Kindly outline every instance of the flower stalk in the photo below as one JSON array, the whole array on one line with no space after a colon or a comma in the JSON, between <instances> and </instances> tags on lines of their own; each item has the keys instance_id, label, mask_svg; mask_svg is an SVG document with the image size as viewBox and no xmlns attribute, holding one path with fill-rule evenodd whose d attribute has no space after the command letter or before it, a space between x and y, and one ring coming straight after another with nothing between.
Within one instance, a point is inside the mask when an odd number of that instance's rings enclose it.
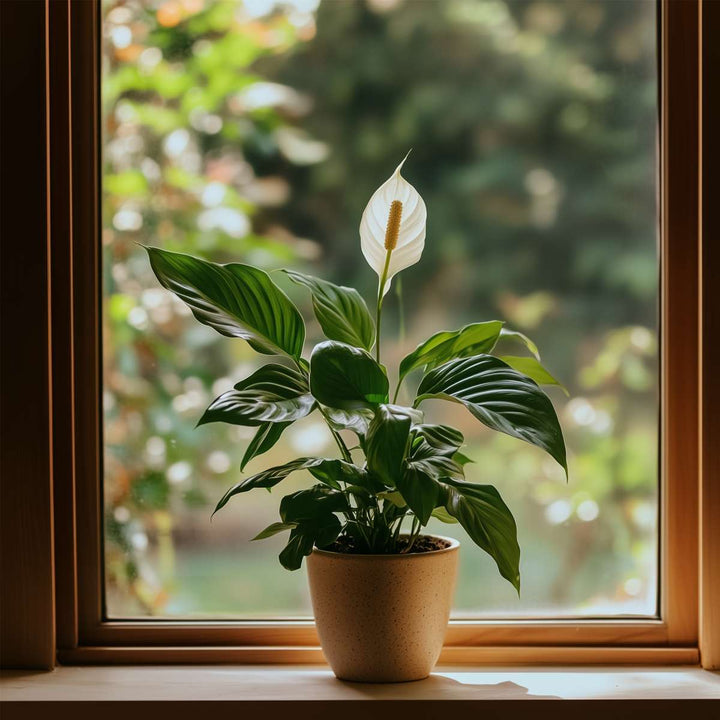
<instances>
[{"instance_id":1,"label":"flower stalk","mask_svg":"<svg viewBox=\"0 0 720 720\"><path fill-rule=\"evenodd\" d=\"M375 340L376 356L377 363L380 363L380 332L382 308L388 274L392 252L396 248L399 235L402 218L403 204L398 199L391 202L385 234L384 245L386 252L385 262L379 281L376 316L376 336Z\"/></svg>"}]
</instances>

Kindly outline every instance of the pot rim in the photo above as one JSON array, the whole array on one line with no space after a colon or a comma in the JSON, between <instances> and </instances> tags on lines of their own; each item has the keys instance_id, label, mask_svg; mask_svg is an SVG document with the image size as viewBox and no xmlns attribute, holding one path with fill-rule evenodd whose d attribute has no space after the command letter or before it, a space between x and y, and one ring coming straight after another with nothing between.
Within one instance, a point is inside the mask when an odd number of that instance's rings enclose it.
<instances>
[{"instance_id":1,"label":"pot rim","mask_svg":"<svg viewBox=\"0 0 720 720\"><path fill-rule=\"evenodd\" d=\"M429 534L424 536L444 540L450 543L448 547L427 552L417 553L370 554L350 553L343 553L327 550L320 549L314 546L311 554L353 560L371 559L386 560L401 559L399 560L421 559L455 551L460 548L460 541L454 538L435 534Z\"/></svg>"}]
</instances>

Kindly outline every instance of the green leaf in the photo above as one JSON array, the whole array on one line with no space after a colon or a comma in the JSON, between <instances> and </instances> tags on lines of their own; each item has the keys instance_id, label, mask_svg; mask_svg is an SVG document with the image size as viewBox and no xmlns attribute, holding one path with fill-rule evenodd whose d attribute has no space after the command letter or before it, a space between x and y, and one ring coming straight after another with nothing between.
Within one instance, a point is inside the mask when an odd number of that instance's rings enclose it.
<instances>
[{"instance_id":1,"label":"green leaf","mask_svg":"<svg viewBox=\"0 0 720 720\"><path fill-rule=\"evenodd\" d=\"M317 345L312 352L310 367L310 385L312 394L321 403L330 407L345 410L355 410L363 408L372 408L388 400L388 380L383 368L364 350L334 341L327 341Z\"/></svg>"},{"instance_id":2,"label":"green leaf","mask_svg":"<svg viewBox=\"0 0 720 720\"><path fill-rule=\"evenodd\" d=\"M404 472L397 482L397 486L412 511L416 514L422 525L427 524L433 511L438 506L439 487L435 481L447 477L463 477L463 469L450 456L456 451L457 443L462 443L462 434L446 426L435 426L414 426L411 435L412 439L411 450ZM436 444L431 445L427 438Z\"/></svg>"},{"instance_id":3,"label":"green leaf","mask_svg":"<svg viewBox=\"0 0 720 720\"><path fill-rule=\"evenodd\" d=\"M257 488L272 488L283 480L291 473L305 468L312 463L317 462L317 458L298 458L282 465L269 468L261 472L244 479L230 488L222 497L217 504L213 514L219 511L235 495Z\"/></svg>"},{"instance_id":4,"label":"green leaf","mask_svg":"<svg viewBox=\"0 0 720 720\"><path fill-rule=\"evenodd\" d=\"M314 477L329 486L338 489L341 487L341 483L348 485L359 485L365 488L369 483L366 477L368 475L367 471L353 464L337 459L328 459L307 468Z\"/></svg>"},{"instance_id":5,"label":"green leaf","mask_svg":"<svg viewBox=\"0 0 720 720\"><path fill-rule=\"evenodd\" d=\"M266 422L261 423L255 435L246 450L241 462L241 472L250 460L268 451L276 444L283 432L291 423L277 423Z\"/></svg>"},{"instance_id":6,"label":"green leaf","mask_svg":"<svg viewBox=\"0 0 720 720\"><path fill-rule=\"evenodd\" d=\"M407 508L407 503L401 493L397 491L388 491L386 492L381 492L377 494L378 498L381 499L386 500L393 505L398 508Z\"/></svg>"},{"instance_id":7,"label":"green leaf","mask_svg":"<svg viewBox=\"0 0 720 720\"><path fill-rule=\"evenodd\" d=\"M279 554L279 559L282 566L288 570L296 570L301 567L303 558L312 552L315 542L313 533L306 533L300 528L296 528L291 531L289 542ZM339 526L339 521L335 518Z\"/></svg>"},{"instance_id":8,"label":"green leaf","mask_svg":"<svg viewBox=\"0 0 720 720\"><path fill-rule=\"evenodd\" d=\"M341 460L303 457L291 461L282 465L270 468L247 478L232 486L223 496L217 504L213 514L217 512L235 495L257 488L271 488L278 484L293 472L305 469L309 469L317 479L331 478L340 471L333 468L337 463L353 467Z\"/></svg>"},{"instance_id":9,"label":"green leaf","mask_svg":"<svg viewBox=\"0 0 720 720\"><path fill-rule=\"evenodd\" d=\"M458 524L458 521L455 517L451 516L443 506L435 508L431 514L432 517L437 519L444 523L449 524Z\"/></svg>"},{"instance_id":10,"label":"green leaf","mask_svg":"<svg viewBox=\"0 0 720 720\"><path fill-rule=\"evenodd\" d=\"M296 359L300 359L305 335L304 323L297 309L263 270L241 264L219 265L184 254L166 251L152 247L146 247L152 268L161 284L173 292L189 306L197 320L226 336L245 339L258 352L271 355L286 354Z\"/></svg>"},{"instance_id":11,"label":"green leaf","mask_svg":"<svg viewBox=\"0 0 720 720\"><path fill-rule=\"evenodd\" d=\"M497 341L503 325L502 321L490 321L467 325L458 331L445 331L437 333L421 344L401 361L399 375L399 382L412 370L421 367L431 369L452 359L490 352Z\"/></svg>"},{"instance_id":12,"label":"green leaf","mask_svg":"<svg viewBox=\"0 0 720 720\"><path fill-rule=\"evenodd\" d=\"M411 418L404 409L396 406L382 404L378 407L368 430L365 450L368 467L377 477L390 487L395 487L402 475L402 466L408 444L409 434L412 422Z\"/></svg>"},{"instance_id":13,"label":"green leaf","mask_svg":"<svg viewBox=\"0 0 720 720\"><path fill-rule=\"evenodd\" d=\"M439 486L428 470L426 465L422 463L408 463L404 471L397 477L396 485L409 507L415 514L423 526L427 524L434 509L438 505Z\"/></svg>"},{"instance_id":14,"label":"green leaf","mask_svg":"<svg viewBox=\"0 0 720 720\"><path fill-rule=\"evenodd\" d=\"M515 331L503 328L500 334L500 339L509 339L518 341L526 347L539 362L541 360L537 345L528 337L524 334L518 331Z\"/></svg>"},{"instance_id":15,"label":"green leaf","mask_svg":"<svg viewBox=\"0 0 720 720\"><path fill-rule=\"evenodd\" d=\"M561 428L551 402L535 382L514 370L499 359L486 355L453 360L430 372L421 381L415 405L428 398L441 398L461 403L478 419L490 428L524 440L545 450L567 471L566 452Z\"/></svg>"},{"instance_id":16,"label":"green leaf","mask_svg":"<svg viewBox=\"0 0 720 720\"><path fill-rule=\"evenodd\" d=\"M451 457L458 465L463 466L471 463L475 463L475 461L463 453L457 452Z\"/></svg>"},{"instance_id":17,"label":"green leaf","mask_svg":"<svg viewBox=\"0 0 720 720\"><path fill-rule=\"evenodd\" d=\"M420 437L423 438L436 454L452 457L464 443L464 436L460 431L452 427L444 425L423 424L413 426L412 431L414 438Z\"/></svg>"},{"instance_id":18,"label":"green leaf","mask_svg":"<svg viewBox=\"0 0 720 720\"><path fill-rule=\"evenodd\" d=\"M297 523L292 523L275 522L267 527L251 540L254 541L268 538L285 531L294 529L297 525Z\"/></svg>"},{"instance_id":19,"label":"green leaf","mask_svg":"<svg viewBox=\"0 0 720 720\"><path fill-rule=\"evenodd\" d=\"M348 510L347 498L344 493L323 485L316 485L308 489L304 489L288 495L281 500L280 507L280 516L283 522L304 522L313 521L332 513Z\"/></svg>"},{"instance_id":20,"label":"green leaf","mask_svg":"<svg viewBox=\"0 0 720 720\"><path fill-rule=\"evenodd\" d=\"M515 520L496 489L489 485L478 485L448 478L439 482L442 503L449 515L457 519L476 544L493 557L502 576L510 582L519 593L520 587L519 562L520 558L520 550L517 540L517 530Z\"/></svg>"},{"instance_id":21,"label":"green leaf","mask_svg":"<svg viewBox=\"0 0 720 720\"><path fill-rule=\"evenodd\" d=\"M284 271L293 282L306 287L311 291L314 313L327 338L370 350L374 343L374 322L364 300L355 289L337 285L296 271L286 270Z\"/></svg>"},{"instance_id":22,"label":"green leaf","mask_svg":"<svg viewBox=\"0 0 720 720\"><path fill-rule=\"evenodd\" d=\"M329 514L311 521L299 523L291 532L289 542L279 555L280 562L287 570L296 570L300 568L304 557L311 553L314 546L321 547L327 546L335 540L342 530L341 521L333 514Z\"/></svg>"},{"instance_id":23,"label":"green leaf","mask_svg":"<svg viewBox=\"0 0 720 720\"><path fill-rule=\"evenodd\" d=\"M310 393L307 381L303 374L294 369L271 363L259 369L246 379L236 384L233 390L223 393L211 403L197 425L215 422L223 422L244 426L257 426L266 422L277 423L290 423L308 415L316 406L315 400Z\"/></svg>"},{"instance_id":24,"label":"green leaf","mask_svg":"<svg viewBox=\"0 0 720 720\"><path fill-rule=\"evenodd\" d=\"M322 547L331 543L336 539L342 528L341 522L334 513L349 510L345 494L321 485L317 485L311 488L293 493L283 498L280 507L280 516L284 523L296 523L296 527L291 531L290 540L280 555L280 560L283 566L290 570L299 569L303 557L310 554L314 546Z\"/></svg>"},{"instance_id":25,"label":"green leaf","mask_svg":"<svg viewBox=\"0 0 720 720\"><path fill-rule=\"evenodd\" d=\"M361 436L366 435L370 423L374 415L371 409L345 410L325 407L324 410L324 415L333 429L338 430L348 429Z\"/></svg>"},{"instance_id":26,"label":"green leaf","mask_svg":"<svg viewBox=\"0 0 720 720\"><path fill-rule=\"evenodd\" d=\"M444 455L439 454L422 439L419 444L414 445L408 463L408 467L413 467L423 472L436 479L443 477L451 477L464 478L464 472L462 466L452 458Z\"/></svg>"},{"instance_id":27,"label":"green leaf","mask_svg":"<svg viewBox=\"0 0 720 720\"><path fill-rule=\"evenodd\" d=\"M568 397L569 394L567 390L555 377L551 375L547 369L543 367L535 357L517 356L501 356L500 359L514 369L532 379L539 385L551 385L558 386Z\"/></svg>"}]
</instances>

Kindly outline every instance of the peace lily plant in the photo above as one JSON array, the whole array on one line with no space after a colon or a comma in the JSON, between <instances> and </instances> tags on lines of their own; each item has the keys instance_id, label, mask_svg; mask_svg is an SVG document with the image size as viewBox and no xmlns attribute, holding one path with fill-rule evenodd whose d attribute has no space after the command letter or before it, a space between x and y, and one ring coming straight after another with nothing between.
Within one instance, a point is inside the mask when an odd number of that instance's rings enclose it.
<instances>
[{"instance_id":1,"label":"peace lily plant","mask_svg":"<svg viewBox=\"0 0 720 720\"><path fill-rule=\"evenodd\" d=\"M340 457L301 457L244 478L229 489L217 503L216 513L234 497L258 488L272 489L292 473L306 469L316 482L310 487L284 496L280 503L280 520L260 532L255 539L290 533L279 560L285 568L295 571L315 548L361 555L409 555L423 546L418 537L431 518L461 525L475 543L494 559L499 572L520 592L519 549L514 518L494 485L466 482L462 433L453 427L425 422L422 403L431 398L458 403L489 428L538 446L567 470L564 440L556 413L539 384L559 384L540 364L535 345L523 335L508 330L497 320L474 323L457 330L436 333L402 359L393 395L381 354L382 303L396 274L420 261L426 234L426 207L417 190L400 175L403 162L371 198L361 218L360 235L363 255L379 279L374 319L358 291L292 270L284 270L288 279L310 291L315 316L327 339L314 347L308 361L302 356L306 329L296 306L265 271L245 264L220 264L148 246L149 259L159 282L187 304L197 320L226 336L246 340L256 352L283 360L269 362L213 401L199 420L200 425L217 422L258 428L242 459L241 470L252 459L268 451L292 423L316 411L323 417L337 446ZM395 405L401 385L414 370L423 372L411 406ZM496 345L501 337L521 343L529 356L496 356ZM353 432L357 442L350 448L342 431Z\"/></svg>"}]
</instances>

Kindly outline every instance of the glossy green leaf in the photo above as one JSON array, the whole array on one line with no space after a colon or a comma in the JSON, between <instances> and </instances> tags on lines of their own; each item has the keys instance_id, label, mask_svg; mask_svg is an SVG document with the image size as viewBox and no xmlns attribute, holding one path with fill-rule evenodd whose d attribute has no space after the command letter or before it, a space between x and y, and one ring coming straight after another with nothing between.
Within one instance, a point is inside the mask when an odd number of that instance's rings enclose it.
<instances>
[{"instance_id":1,"label":"glossy green leaf","mask_svg":"<svg viewBox=\"0 0 720 720\"><path fill-rule=\"evenodd\" d=\"M288 570L296 570L301 567L303 558L311 553L315 543L314 534L311 532L303 532L303 529L295 527L291 532L289 541L283 550L279 553L279 559L282 566ZM335 518L338 528L338 533L341 526L339 521Z\"/></svg>"},{"instance_id":2,"label":"glossy green leaf","mask_svg":"<svg viewBox=\"0 0 720 720\"><path fill-rule=\"evenodd\" d=\"M458 524L458 521L455 517L451 516L443 506L435 508L431 514L432 517L439 520L444 523L449 524Z\"/></svg>"},{"instance_id":3,"label":"glossy green leaf","mask_svg":"<svg viewBox=\"0 0 720 720\"><path fill-rule=\"evenodd\" d=\"M517 341L526 347L539 362L541 360L537 345L527 336L521 332L503 328L500 334L500 339L507 339Z\"/></svg>"},{"instance_id":4,"label":"glossy green leaf","mask_svg":"<svg viewBox=\"0 0 720 720\"><path fill-rule=\"evenodd\" d=\"M291 530L297 527L297 523L291 523L275 522L267 527L251 540L254 541L268 538L285 531Z\"/></svg>"},{"instance_id":5,"label":"glossy green leaf","mask_svg":"<svg viewBox=\"0 0 720 720\"><path fill-rule=\"evenodd\" d=\"M280 555L280 560L284 567L291 570L298 569L302 562L302 558L311 553L314 546L322 547L334 541L342 529L341 522L334 513L346 511L348 507L346 495L323 485L317 485L313 487L293 493L283 498L280 505L280 516L284 523L295 523L296 527L291 532L289 542Z\"/></svg>"},{"instance_id":6,"label":"glossy green leaf","mask_svg":"<svg viewBox=\"0 0 720 720\"><path fill-rule=\"evenodd\" d=\"M293 472L305 469L315 470L314 476L321 480L327 477L331 477L337 470L324 470L322 469L340 464L351 465L340 460L302 457L281 465L270 468L244 479L230 488L218 502L213 514L225 506L233 496L257 488L272 488Z\"/></svg>"},{"instance_id":7,"label":"glossy green leaf","mask_svg":"<svg viewBox=\"0 0 720 720\"><path fill-rule=\"evenodd\" d=\"M428 466L423 463L408 463L403 472L399 474L396 480L396 485L409 507L415 514L423 526L427 524L432 512L438 503L439 487L436 481L428 471Z\"/></svg>"},{"instance_id":8,"label":"glossy green leaf","mask_svg":"<svg viewBox=\"0 0 720 720\"><path fill-rule=\"evenodd\" d=\"M457 443L461 443L463 439L459 432L446 426L427 425L413 427L411 434L412 441L410 454L407 460L404 471L397 482L397 486L410 507L423 525L427 524L432 513L438 504L439 487L435 481L447 477L463 478L463 469L450 456L456 451Z\"/></svg>"},{"instance_id":9,"label":"glossy green leaf","mask_svg":"<svg viewBox=\"0 0 720 720\"><path fill-rule=\"evenodd\" d=\"M395 487L402 474L402 467L408 445L409 436L412 420L405 410L397 406L383 404L379 406L369 427L366 439L366 455L368 467L382 482L391 487Z\"/></svg>"},{"instance_id":10,"label":"glossy green leaf","mask_svg":"<svg viewBox=\"0 0 720 720\"><path fill-rule=\"evenodd\" d=\"M451 457L455 462L461 466L472 463L475 463L475 461L463 453L457 452Z\"/></svg>"},{"instance_id":11,"label":"glossy green leaf","mask_svg":"<svg viewBox=\"0 0 720 720\"><path fill-rule=\"evenodd\" d=\"M262 422L258 428L257 432L248 446L242 459L240 469L242 471L250 460L270 450L277 442L285 429L293 423Z\"/></svg>"},{"instance_id":12,"label":"glossy green leaf","mask_svg":"<svg viewBox=\"0 0 720 720\"><path fill-rule=\"evenodd\" d=\"M570 395L567 390L555 377L551 375L547 369L543 367L535 357L519 356L500 356L500 359L514 369L532 379L539 385L551 385L558 386L566 395Z\"/></svg>"},{"instance_id":13,"label":"glossy green leaf","mask_svg":"<svg viewBox=\"0 0 720 720\"><path fill-rule=\"evenodd\" d=\"M368 350L373 347L375 327L372 317L364 300L355 289L336 285L327 281L294 271L284 270L293 282L306 287L311 291L314 313L323 331L327 338Z\"/></svg>"},{"instance_id":14,"label":"glossy green leaf","mask_svg":"<svg viewBox=\"0 0 720 720\"><path fill-rule=\"evenodd\" d=\"M332 513L348 510L348 502L344 493L324 485L316 485L308 489L304 489L290 494L282 499L280 505L280 516L283 522L294 522L298 523L312 521Z\"/></svg>"},{"instance_id":15,"label":"glossy green leaf","mask_svg":"<svg viewBox=\"0 0 720 720\"><path fill-rule=\"evenodd\" d=\"M304 343L305 329L303 321L297 309L264 271L247 265L237 264L219 265L188 255L147 247L152 268L163 287L173 292L189 306L197 320L226 336L245 339L258 352L271 355L285 354L299 360Z\"/></svg>"},{"instance_id":16,"label":"glossy green leaf","mask_svg":"<svg viewBox=\"0 0 720 720\"><path fill-rule=\"evenodd\" d=\"M341 484L350 485L358 485L364 487L369 485L368 475L367 471L353 464L337 459L327 459L316 465L312 465L308 467L309 472L317 479L329 486L337 489L341 488Z\"/></svg>"},{"instance_id":17,"label":"glossy green leaf","mask_svg":"<svg viewBox=\"0 0 720 720\"><path fill-rule=\"evenodd\" d=\"M526 441L545 450L567 471L565 444L557 416L551 402L537 384L495 357L482 355L474 357L453 360L428 373L420 383L415 405L428 398L441 398L461 403L478 419L491 428Z\"/></svg>"},{"instance_id":18,"label":"glossy green leaf","mask_svg":"<svg viewBox=\"0 0 720 720\"><path fill-rule=\"evenodd\" d=\"M317 345L313 351L310 364L310 385L312 394L322 404L332 408L347 410L355 410L363 408L372 408L388 400L388 380L383 368L364 350L334 341L327 341Z\"/></svg>"},{"instance_id":19,"label":"glossy green leaf","mask_svg":"<svg viewBox=\"0 0 720 720\"><path fill-rule=\"evenodd\" d=\"M326 418L331 427L335 430L350 430L361 436L366 435L370 423L374 415L373 410L362 408L355 410L342 410L334 408L325 407L323 411Z\"/></svg>"},{"instance_id":20,"label":"glossy green leaf","mask_svg":"<svg viewBox=\"0 0 720 720\"><path fill-rule=\"evenodd\" d=\"M408 460L408 467L414 467L434 478L449 477L464 478L464 472L462 466L452 458L445 455L438 454L425 440L421 440L419 444L415 444Z\"/></svg>"},{"instance_id":21,"label":"glossy green leaf","mask_svg":"<svg viewBox=\"0 0 720 720\"><path fill-rule=\"evenodd\" d=\"M244 426L256 426L267 422L276 423L289 423L306 416L315 408L316 402L310 393L306 377L297 370L276 364L271 363L259 369L246 379L236 384L233 389L222 394L211 403L197 425L215 422L223 422Z\"/></svg>"},{"instance_id":22,"label":"glossy green leaf","mask_svg":"<svg viewBox=\"0 0 720 720\"><path fill-rule=\"evenodd\" d=\"M489 321L467 325L458 331L445 331L437 333L421 344L401 361L399 375L400 381L410 372L414 369L424 367L431 369L452 359L490 352L497 341L503 325L502 321Z\"/></svg>"},{"instance_id":23,"label":"glossy green leaf","mask_svg":"<svg viewBox=\"0 0 720 720\"><path fill-rule=\"evenodd\" d=\"M519 570L520 550L517 539L517 530L515 520L496 489L489 485L478 485L457 480L446 479L439 481L441 502L448 514L457 519L476 544L493 557L502 576L510 582L520 592L520 577Z\"/></svg>"},{"instance_id":24,"label":"glossy green leaf","mask_svg":"<svg viewBox=\"0 0 720 720\"><path fill-rule=\"evenodd\" d=\"M464 443L464 436L460 431L452 427L444 425L427 424L413 425L412 432L414 438L423 438L436 454L448 456L452 457Z\"/></svg>"},{"instance_id":25,"label":"glossy green leaf","mask_svg":"<svg viewBox=\"0 0 720 720\"><path fill-rule=\"evenodd\" d=\"M291 532L289 541L278 557L282 566L289 570L296 570L300 568L304 557L311 553L314 546L325 547L334 541L342 530L342 524L335 514L328 514L313 520L299 523Z\"/></svg>"}]
</instances>

